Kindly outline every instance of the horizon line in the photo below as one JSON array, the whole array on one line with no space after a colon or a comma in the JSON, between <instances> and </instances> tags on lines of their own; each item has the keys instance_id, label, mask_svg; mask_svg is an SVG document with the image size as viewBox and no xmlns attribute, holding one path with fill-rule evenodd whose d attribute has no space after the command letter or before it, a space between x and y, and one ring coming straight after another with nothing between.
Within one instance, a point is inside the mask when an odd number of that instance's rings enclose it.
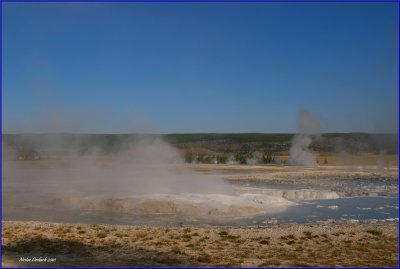
<instances>
[{"instance_id":1,"label":"horizon line","mask_svg":"<svg viewBox=\"0 0 400 269\"><path fill-rule=\"evenodd\" d=\"M35 132L23 132L19 133L2 133L2 135L229 135L236 134L240 135L249 134L275 134L280 135L278 134L287 135L289 134L294 135L299 134L299 132L186 132L188 133L182 132L175 132L177 133L172 132L168 133L134 132L115 133L85 132L41 132L43 133ZM348 132L323 132L317 133L322 135L325 134L379 134L394 135L398 135L398 132L369 132L353 131Z\"/></svg>"}]
</instances>

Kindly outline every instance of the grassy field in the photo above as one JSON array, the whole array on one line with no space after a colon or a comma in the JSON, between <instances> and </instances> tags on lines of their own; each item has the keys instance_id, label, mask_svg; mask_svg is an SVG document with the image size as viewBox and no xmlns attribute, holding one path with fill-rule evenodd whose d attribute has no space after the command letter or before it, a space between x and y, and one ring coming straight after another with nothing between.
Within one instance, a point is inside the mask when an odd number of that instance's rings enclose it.
<instances>
[{"instance_id":1,"label":"grassy field","mask_svg":"<svg viewBox=\"0 0 400 269\"><path fill-rule=\"evenodd\" d=\"M47 223L35 222L18 222L4 221L2 229L2 250L3 266L43 267L50 266L88 266L107 267L130 266L181 266L254 267L306 267L311 266L334 267L396 267L398 263L398 223L370 224L341 224L335 223L304 225L283 224L260 228L243 228L211 227L207 228L191 227L149 227ZM28 258L39 257L57 260L49 262L18 262L21 257Z\"/></svg>"}]
</instances>

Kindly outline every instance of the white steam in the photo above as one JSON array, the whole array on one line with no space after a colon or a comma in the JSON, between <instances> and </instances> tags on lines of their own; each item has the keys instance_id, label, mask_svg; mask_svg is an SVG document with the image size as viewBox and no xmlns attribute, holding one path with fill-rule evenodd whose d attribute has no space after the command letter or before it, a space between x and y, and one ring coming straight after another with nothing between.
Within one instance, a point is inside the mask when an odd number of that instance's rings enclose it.
<instances>
[{"instance_id":1,"label":"white steam","mask_svg":"<svg viewBox=\"0 0 400 269\"><path fill-rule=\"evenodd\" d=\"M31 188L51 186L57 187L50 192L65 196L70 193L86 195L102 193L127 195L134 194L159 193L180 193L184 192L199 193L232 193L231 185L217 176L207 176L201 175L187 168L178 151L156 136L150 136L141 138L134 142L128 143L118 152L111 154L100 154L101 150L92 150L84 155L80 153L79 145L70 144L68 151L62 151L56 157L55 152L49 160L43 160L43 166L31 167L11 160L4 163L4 172L3 179L6 184L24 179L31 178L31 182L38 180L35 185L23 183L25 187ZM55 139L50 140L48 144L40 145L40 149L45 152L58 151L64 148L64 141L60 136L59 140ZM36 189L28 190L35 193Z\"/></svg>"},{"instance_id":2,"label":"white steam","mask_svg":"<svg viewBox=\"0 0 400 269\"><path fill-rule=\"evenodd\" d=\"M261 163L262 157L262 153L258 152L254 152L251 158L247 158L246 160L246 164L251 165L256 165Z\"/></svg>"},{"instance_id":3,"label":"white steam","mask_svg":"<svg viewBox=\"0 0 400 269\"><path fill-rule=\"evenodd\" d=\"M227 159L226 164L231 165L238 165L239 163L235 158L234 156L230 155Z\"/></svg>"},{"instance_id":4,"label":"white steam","mask_svg":"<svg viewBox=\"0 0 400 269\"><path fill-rule=\"evenodd\" d=\"M81 143L70 143L67 151L63 151L65 142L63 138L46 140L50 143L40 144L40 149L51 153L48 159L31 162L19 161L13 156L7 154L13 150L3 148L3 195L3 212L6 219L16 219L62 221L111 221L133 223L142 217L144 222L149 217L157 218L160 214L171 219L218 219L247 217L284 210L293 203L279 196L244 193L238 193L234 187L217 174L200 174L189 169L177 151L158 136L145 136L125 144L122 150L111 154L103 154L100 149L91 151L82 155L79 150ZM28 135L26 139L33 143L34 139L30 139ZM39 143L34 147L39 148Z\"/></svg>"},{"instance_id":5,"label":"white steam","mask_svg":"<svg viewBox=\"0 0 400 269\"><path fill-rule=\"evenodd\" d=\"M289 164L293 165L306 166L312 167L317 165L316 159L316 155L310 148L311 143L312 143L314 138L320 134L320 128L317 120L308 112L302 109L301 109L299 113L298 121L299 127L299 133L294 136L291 146L290 151L290 155Z\"/></svg>"}]
</instances>

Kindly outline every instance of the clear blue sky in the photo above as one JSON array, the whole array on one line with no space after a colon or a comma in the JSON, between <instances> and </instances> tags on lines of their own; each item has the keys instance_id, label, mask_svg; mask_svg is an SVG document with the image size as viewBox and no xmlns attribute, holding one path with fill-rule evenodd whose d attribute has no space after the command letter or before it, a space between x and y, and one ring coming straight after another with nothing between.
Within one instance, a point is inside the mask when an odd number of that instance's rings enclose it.
<instances>
[{"instance_id":1,"label":"clear blue sky","mask_svg":"<svg viewBox=\"0 0 400 269\"><path fill-rule=\"evenodd\" d=\"M131 132L145 130L164 133L183 132L297 132L296 117L300 108L305 108L319 120L323 132L397 132L398 111L398 3L140 3L3 3L2 37L3 57L2 111L4 132L45 131L56 126L63 131L98 132Z\"/></svg>"}]
</instances>

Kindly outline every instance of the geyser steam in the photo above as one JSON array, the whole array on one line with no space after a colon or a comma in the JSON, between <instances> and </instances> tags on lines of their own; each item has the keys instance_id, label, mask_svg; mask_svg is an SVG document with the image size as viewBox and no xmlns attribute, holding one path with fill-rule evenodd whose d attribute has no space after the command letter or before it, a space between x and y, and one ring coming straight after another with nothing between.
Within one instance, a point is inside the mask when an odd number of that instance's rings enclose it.
<instances>
[{"instance_id":1,"label":"geyser steam","mask_svg":"<svg viewBox=\"0 0 400 269\"><path fill-rule=\"evenodd\" d=\"M129 195L136 194L159 193L181 193L185 192L198 193L233 193L230 184L215 176L201 176L185 166L183 160L177 150L163 141L160 137L152 135L135 138L135 142L128 142L117 152L110 154L102 154L100 149L92 149L82 155L82 144L86 144L85 140L69 144L68 151L63 150L66 138L58 135L53 135L59 139L48 139L50 144L32 145L32 147L45 152L61 151L62 156L54 155L48 160L43 160L43 167L33 169L21 163L9 160L4 163L4 183L30 178L37 185L25 184L30 188L56 186L51 192L56 195L67 196L71 194L91 195L100 193ZM54 161L54 165L48 165ZM32 138L30 142L36 140ZM36 190L31 190L34 194ZM58 157L61 161L57 162Z\"/></svg>"},{"instance_id":2,"label":"geyser steam","mask_svg":"<svg viewBox=\"0 0 400 269\"><path fill-rule=\"evenodd\" d=\"M293 165L308 166L312 167L317 165L315 153L309 148L314 138L320 134L320 128L318 122L307 110L301 109L299 113L298 119L299 133L294 136L291 146L290 151L290 155L289 164Z\"/></svg>"},{"instance_id":3,"label":"geyser steam","mask_svg":"<svg viewBox=\"0 0 400 269\"><path fill-rule=\"evenodd\" d=\"M108 223L140 223L150 217L167 216L169 221L186 219L187 220L211 219L216 220L245 217L283 210L294 204L280 196L276 196L253 193L237 193L236 189L218 175L199 174L187 168L178 151L163 141L160 137L153 135L136 138L124 144L119 151L103 154L101 148L88 150L81 154L81 145L86 145L95 137L91 136L75 143L66 143L65 137L55 135L60 139L39 139L42 143L34 145L34 135L25 137L35 149L52 152L46 160L37 160L37 163L20 161L16 160L13 155L5 154L11 152L13 148L3 149L3 164L3 212L6 219L16 219L58 221L100 221ZM68 145L68 151L62 150ZM43 144L43 140L51 144Z\"/></svg>"}]
</instances>

